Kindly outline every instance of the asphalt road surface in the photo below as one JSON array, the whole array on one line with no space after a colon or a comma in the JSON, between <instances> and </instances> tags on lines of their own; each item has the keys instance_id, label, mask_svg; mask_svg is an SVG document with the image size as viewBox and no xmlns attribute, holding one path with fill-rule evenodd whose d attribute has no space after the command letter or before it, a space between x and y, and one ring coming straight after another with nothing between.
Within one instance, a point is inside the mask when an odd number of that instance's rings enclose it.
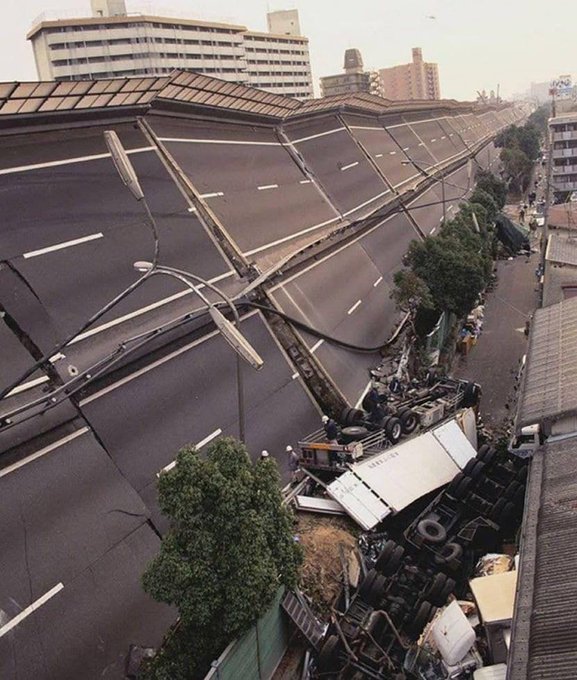
<instances>
[{"instance_id":1,"label":"asphalt road surface","mask_svg":"<svg viewBox=\"0 0 577 680\"><path fill-rule=\"evenodd\" d=\"M498 284L493 292L488 295L482 335L468 356L457 360L453 370L457 377L478 382L482 387L481 413L487 425L497 430L502 429L507 420L513 416L515 395L513 390L515 379L520 367L521 360L526 351L527 339L524 333L525 322L536 308L538 296L535 273L539 255L534 253L530 259L519 256L512 260L500 261L497 266Z\"/></svg>"}]
</instances>

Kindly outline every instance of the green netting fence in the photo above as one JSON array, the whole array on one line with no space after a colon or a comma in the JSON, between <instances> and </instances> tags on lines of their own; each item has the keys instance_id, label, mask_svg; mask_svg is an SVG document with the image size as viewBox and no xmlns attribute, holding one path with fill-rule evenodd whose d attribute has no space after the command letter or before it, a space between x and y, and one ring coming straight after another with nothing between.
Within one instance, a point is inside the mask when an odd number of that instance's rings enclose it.
<instances>
[{"instance_id":1,"label":"green netting fence","mask_svg":"<svg viewBox=\"0 0 577 680\"><path fill-rule=\"evenodd\" d=\"M213 662L211 669L203 680L269 680L275 671L287 648L289 639L289 628L286 614L281 608L280 603L284 595L284 588L280 588L271 606L265 615L248 631L239 639L230 644L217 660Z\"/></svg>"}]
</instances>

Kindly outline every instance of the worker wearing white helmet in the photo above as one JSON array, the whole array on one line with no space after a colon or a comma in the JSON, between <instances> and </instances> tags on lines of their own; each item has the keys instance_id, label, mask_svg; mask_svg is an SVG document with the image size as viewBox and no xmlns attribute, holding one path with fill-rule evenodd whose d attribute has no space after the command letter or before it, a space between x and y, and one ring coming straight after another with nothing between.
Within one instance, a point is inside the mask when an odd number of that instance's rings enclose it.
<instances>
[{"instance_id":1,"label":"worker wearing white helmet","mask_svg":"<svg viewBox=\"0 0 577 680\"><path fill-rule=\"evenodd\" d=\"M288 458L288 466L291 473L291 482L294 483L298 481L298 471L300 466L300 462L298 454L296 453L291 445L287 445L285 450L287 454Z\"/></svg>"},{"instance_id":2,"label":"worker wearing white helmet","mask_svg":"<svg viewBox=\"0 0 577 680\"><path fill-rule=\"evenodd\" d=\"M267 460L270 456L268 451L267 450L263 450L260 456L261 460Z\"/></svg>"}]
</instances>

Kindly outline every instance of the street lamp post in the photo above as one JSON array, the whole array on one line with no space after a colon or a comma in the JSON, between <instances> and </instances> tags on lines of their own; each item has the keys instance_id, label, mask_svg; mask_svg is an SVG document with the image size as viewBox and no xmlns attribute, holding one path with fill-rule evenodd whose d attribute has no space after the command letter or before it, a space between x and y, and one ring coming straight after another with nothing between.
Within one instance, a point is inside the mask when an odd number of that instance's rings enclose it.
<instances>
[{"instance_id":1,"label":"street lamp post","mask_svg":"<svg viewBox=\"0 0 577 680\"><path fill-rule=\"evenodd\" d=\"M436 165L423 161L416 162L412 159L405 161L401 161L401 165L413 165L423 174L427 177L432 177L432 175L421 167L421 163L425 165L432 168ZM446 221L446 210L445 187L445 182L444 175L441 175L440 181L441 185L442 193L443 219L443 223L447 222Z\"/></svg>"},{"instance_id":2,"label":"street lamp post","mask_svg":"<svg viewBox=\"0 0 577 680\"><path fill-rule=\"evenodd\" d=\"M263 367L263 360L240 331L240 317L235 304L226 294L211 283L193 273L162 265L154 266L152 262L144 261L134 262L134 267L137 271L149 272L150 276L159 275L169 276L178 279L191 289L207 306L211 317L217 328L225 340L234 350L236 354L237 390L239 425L239 439L245 443L244 380L241 358L258 371ZM232 312L235 323L235 326L226 318L206 296L195 282L200 284L212 290L226 302Z\"/></svg>"}]
</instances>

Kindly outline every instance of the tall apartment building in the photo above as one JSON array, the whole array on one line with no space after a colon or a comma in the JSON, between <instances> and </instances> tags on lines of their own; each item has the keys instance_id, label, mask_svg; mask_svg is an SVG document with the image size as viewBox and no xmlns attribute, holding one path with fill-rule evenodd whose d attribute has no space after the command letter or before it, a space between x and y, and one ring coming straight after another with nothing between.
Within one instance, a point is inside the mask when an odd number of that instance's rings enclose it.
<instances>
[{"instance_id":1,"label":"tall apartment building","mask_svg":"<svg viewBox=\"0 0 577 680\"><path fill-rule=\"evenodd\" d=\"M378 72L364 71L362 56L358 49L347 49L345 52L344 63L344 73L320 78L321 86L321 94L323 97L335 95L349 94L363 92L383 96L383 90L380 77Z\"/></svg>"},{"instance_id":2,"label":"tall apartment building","mask_svg":"<svg viewBox=\"0 0 577 680\"><path fill-rule=\"evenodd\" d=\"M251 32L244 26L139 14L127 14L125 0L92 0L92 17L71 19L39 20L26 36L32 43L39 80L82 80L98 78L168 74L175 69L190 70L299 99L311 98L313 94L308 39L301 35L297 11L273 12L268 17L269 33Z\"/></svg>"},{"instance_id":3,"label":"tall apartment building","mask_svg":"<svg viewBox=\"0 0 577 680\"><path fill-rule=\"evenodd\" d=\"M412 48L412 63L386 68L379 71L383 85L386 98L396 100L426 99L437 100L441 98L438 70L437 64L424 62L421 48Z\"/></svg>"},{"instance_id":4,"label":"tall apartment building","mask_svg":"<svg viewBox=\"0 0 577 680\"><path fill-rule=\"evenodd\" d=\"M555 198L565 198L565 193L577 191L577 112L561 114L549 120L549 128L552 147L552 182Z\"/></svg>"}]
</instances>

